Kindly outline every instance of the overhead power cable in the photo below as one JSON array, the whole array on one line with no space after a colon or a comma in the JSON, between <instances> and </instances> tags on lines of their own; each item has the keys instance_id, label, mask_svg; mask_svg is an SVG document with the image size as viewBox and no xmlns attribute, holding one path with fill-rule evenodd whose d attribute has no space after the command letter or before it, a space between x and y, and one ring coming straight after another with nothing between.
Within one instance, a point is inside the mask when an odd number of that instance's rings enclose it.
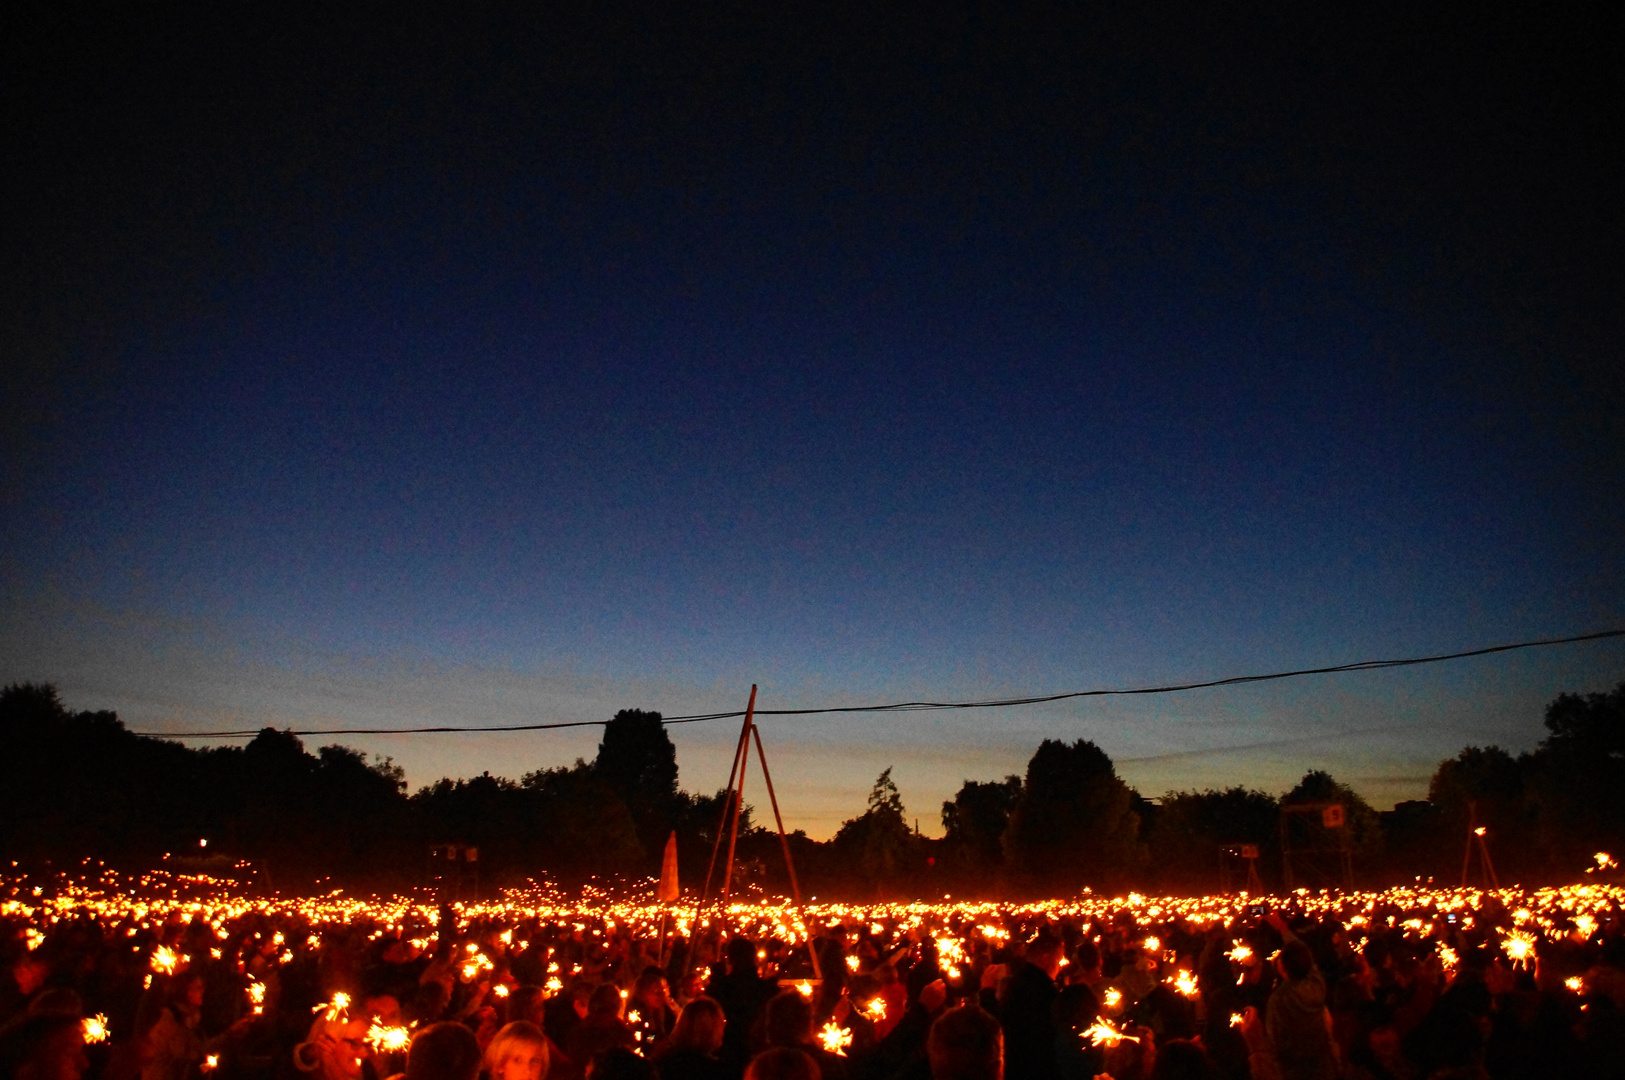
<instances>
[{"instance_id":1,"label":"overhead power cable","mask_svg":"<svg viewBox=\"0 0 1625 1080\"><path fill-rule=\"evenodd\" d=\"M1373 660L1263 674L1236 676L1213 680L1137 688L1107 688L1023 697L957 702L914 701L872 705L797 709L756 709L755 716L800 716L838 714L931 711L1011 707L1087 697L1154 695L1315 675L1365 671L1420 665L1533 648L1588 642L1625 636L1625 629L1613 629L1586 634L1490 646L1460 652L1399 659ZM514 732L550 730L607 725L608 719L489 726L444 726L405 728L357 728L279 729L298 736ZM263 728L203 732L138 732L134 734L168 738L236 738L257 736ZM744 710L664 717L665 726L743 717Z\"/></svg>"}]
</instances>

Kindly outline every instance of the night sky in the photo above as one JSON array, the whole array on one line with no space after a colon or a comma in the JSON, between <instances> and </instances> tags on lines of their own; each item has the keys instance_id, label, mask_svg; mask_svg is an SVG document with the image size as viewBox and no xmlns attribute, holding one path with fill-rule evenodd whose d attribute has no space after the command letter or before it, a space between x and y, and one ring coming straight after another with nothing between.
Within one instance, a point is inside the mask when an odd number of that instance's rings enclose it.
<instances>
[{"instance_id":1,"label":"night sky","mask_svg":"<svg viewBox=\"0 0 1625 1080\"><path fill-rule=\"evenodd\" d=\"M70 708L113 708L135 730L591 721L632 706L678 714L741 707L753 681L766 708L991 697L1161 683L1434 652L1625 626L1625 168L1625 60L1617 10L1534 7L1460 20L1402 5L1229 10L1132 5L1132 19L1061 7L769 3L425 15L398 5L305 16L280 5L175 5L106 17L34 10L6 33L0 681L55 681ZM1041 737L1095 739L1143 794L1238 783L1278 793L1323 766L1383 807L1422 795L1437 761L1470 743L1532 748L1546 700L1625 679L1625 642L1618 640L1391 672L969 713L763 721L789 822L828 836L889 764L924 832L962 780L1019 772ZM597 730L492 736L345 737L404 764L413 784L485 771L510 777L593 754ZM684 787L721 788L736 724L674 727Z\"/></svg>"}]
</instances>

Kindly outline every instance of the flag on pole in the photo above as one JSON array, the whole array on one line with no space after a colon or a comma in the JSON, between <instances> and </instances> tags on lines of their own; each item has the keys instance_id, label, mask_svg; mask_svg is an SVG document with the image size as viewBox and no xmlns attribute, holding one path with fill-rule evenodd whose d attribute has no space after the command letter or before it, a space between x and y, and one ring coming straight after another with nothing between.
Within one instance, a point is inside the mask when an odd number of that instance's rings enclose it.
<instances>
[{"instance_id":1,"label":"flag on pole","mask_svg":"<svg viewBox=\"0 0 1625 1080\"><path fill-rule=\"evenodd\" d=\"M678 899L679 889L678 885L677 844L675 831L672 831L665 847L659 884L656 899L661 902L670 902Z\"/></svg>"}]
</instances>

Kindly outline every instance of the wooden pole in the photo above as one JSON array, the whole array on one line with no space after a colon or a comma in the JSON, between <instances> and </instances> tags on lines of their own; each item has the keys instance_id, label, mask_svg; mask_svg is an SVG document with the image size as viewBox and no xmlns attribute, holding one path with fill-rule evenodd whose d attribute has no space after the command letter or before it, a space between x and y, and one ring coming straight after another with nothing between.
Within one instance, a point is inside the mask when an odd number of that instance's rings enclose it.
<instances>
[{"instance_id":1,"label":"wooden pole","mask_svg":"<svg viewBox=\"0 0 1625 1080\"><path fill-rule=\"evenodd\" d=\"M790 849L758 730L753 727L752 732L774 815L798 914L802 907L802 899ZM815 977L822 981L820 964L811 927L808 926L808 946ZM807 925L804 917L802 925Z\"/></svg>"},{"instance_id":2,"label":"wooden pole","mask_svg":"<svg viewBox=\"0 0 1625 1080\"><path fill-rule=\"evenodd\" d=\"M1474 841L1476 837L1476 803L1469 799L1468 803L1469 815L1469 824L1467 842L1465 847L1461 883L1461 887L1466 888L1468 883L1471 859Z\"/></svg>"},{"instance_id":3,"label":"wooden pole","mask_svg":"<svg viewBox=\"0 0 1625 1080\"><path fill-rule=\"evenodd\" d=\"M753 718L757 687L753 683L748 703L741 736L742 751L731 826L721 896L726 912L726 901L731 894L731 877L734 861L739 823L742 815L743 791L748 763L749 740L753 725Z\"/></svg>"},{"instance_id":4,"label":"wooden pole","mask_svg":"<svg viewBox=\"0 0 1625 1080\"><path fill-rule=\"evenodd\" d=\"M1494 869L1487 847L1487 843L1484 835L1474 832L1479 845L1481 860L1488 879L1488 885L1498 889L1499 885L1498 877Z\"/></svg>"},{"instance_id":5,"label":"wooden pole","mask_svg":"<svg viewBox=\"0 0 1625 1080\"><path fill-rule=\"evenodd\" d=\"M709 899L709 890L721 845L722 835L727 827L730 815L734 808L734 789L736 777L740 775L742 761L748 754L748 734L751 728L751 719L757 687L753 684L746 713L746 718L741 730L723 799L723 804L701 895L701 906Z\"/></svg>"}]
</instances>

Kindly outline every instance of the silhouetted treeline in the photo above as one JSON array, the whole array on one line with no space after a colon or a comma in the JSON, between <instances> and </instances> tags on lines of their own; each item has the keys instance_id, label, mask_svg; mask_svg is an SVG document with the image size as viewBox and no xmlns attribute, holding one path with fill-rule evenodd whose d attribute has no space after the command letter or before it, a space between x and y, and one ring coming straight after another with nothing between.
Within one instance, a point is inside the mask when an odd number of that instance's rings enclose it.
<instances>
[{"instance_id":1,"label":"silhouetted treeline","mask_svg":"<svg viewBox=\"0 0 1625 1080\"><path fill-rule=\"evenodd\" d=\"M656 875L667 836L677 833L684 889L697 890L711 855L723 800L680 790L675 751L657 713L623 709L607 724L595 760L504 778L443 779L410 795L399 767L338 745L311 752L293 735L267 728L245 746L198 749L129 733L112 712L68 712L51 686L24 684L0 690L1 858L66 868L86 857L137 869L164 861L233 874L259 887L299 890L321 883L383 889L438 885L486 891L536 878L570 886L588 880ZM1247 789L1168 793L1154 804L1117 777L1112 759L1093 742L1044 740L1021 776L966 782L942 809L943 839L924 839L912 830L889 769L878 778L864 810L823 843L796 832L789 840L803 894L832 897L1063 895L1081 890L1179 892L1250 888L1248 859L1266 891L1283 887L1283 834L1292 848L1295 885L1340 884L1344 848L1357 885L1382 885L1419 876L1459 882L1470 830L1481 825L1501 881L1573 880L1598 852L1625 850L1625 685L1607 694L1561 695L1546 708L1547 737L1532 754L1471 747L1438 766L1428 798L1380 814L1326 772L1313 771L1282 797ZM748 808L739 839L735 890L790 891L778 837L752 821ZM1343 825L1327 828L1319 807L1342 807Z\"/></svg>"}]
</instances>

